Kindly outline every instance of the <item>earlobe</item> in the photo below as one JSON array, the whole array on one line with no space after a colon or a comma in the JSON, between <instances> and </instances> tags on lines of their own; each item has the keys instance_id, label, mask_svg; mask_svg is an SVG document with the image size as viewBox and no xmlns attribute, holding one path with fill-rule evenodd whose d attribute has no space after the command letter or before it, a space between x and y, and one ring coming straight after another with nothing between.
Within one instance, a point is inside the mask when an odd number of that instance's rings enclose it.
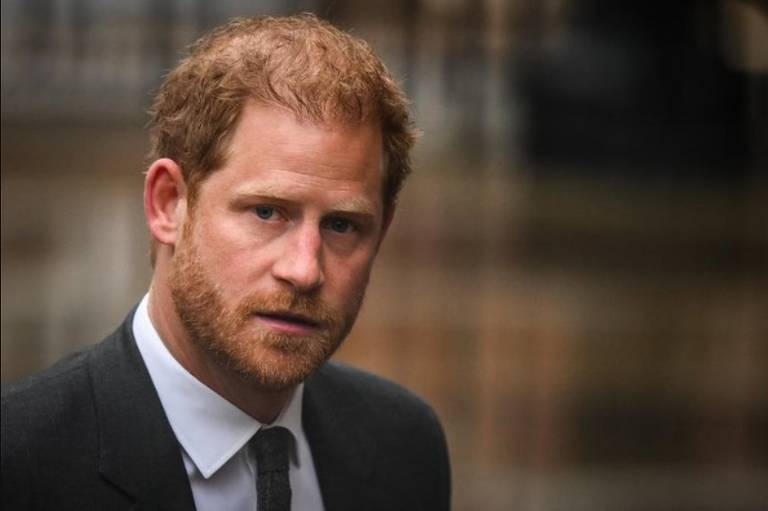
<instances>
[{"instance_id":1,"label":"earlobe","mask_svg":"<svg viewBox=\"0 0 768 511\"><path fill-rule=\"evenodd\" d=\"M177 241L186 212L186 204L187 192L185 182L179 165L171 159L161 158L152 163L147 172L144 189L144 208L148 226L153 238L161 244L174 245Z\"/></svg>"}]
</instances>

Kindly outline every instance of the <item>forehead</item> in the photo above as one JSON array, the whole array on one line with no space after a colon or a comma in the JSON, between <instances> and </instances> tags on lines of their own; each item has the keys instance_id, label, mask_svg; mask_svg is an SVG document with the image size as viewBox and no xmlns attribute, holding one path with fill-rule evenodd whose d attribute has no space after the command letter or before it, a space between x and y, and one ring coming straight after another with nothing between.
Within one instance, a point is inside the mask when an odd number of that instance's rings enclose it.
<instances>
[{"instance_id":1,"label":"forehead","mask_svg":"<svg viewBox=\"0 0 768 511\"><path fill-rule=\"evenodd\" d=\"M294 172L312 178L340 181L365 181L374 179L380 182L383 177L383 148L381 128L378 124L329 122L321 123L298 119L293 113L285 109L248 102L245 106L231 138L226 159L228 165Z\"/></svg>"},{"instance_id":2,"label":"forehead","mask_svg":"<svg viewBox=\"0 0 768 511\"><path fill-rule=\"evenodd\" d=\"M229 142L224 164L208 176L199 186L199 200L211 206L228 204L230 208L240 209L261 202L316 208L324 213L345 211L383 218L383 181L384 165L381 127L377 124L314 123L297 119L292 112L282 109L249 103L244 109Z\"/></svg>"}]
</instances>

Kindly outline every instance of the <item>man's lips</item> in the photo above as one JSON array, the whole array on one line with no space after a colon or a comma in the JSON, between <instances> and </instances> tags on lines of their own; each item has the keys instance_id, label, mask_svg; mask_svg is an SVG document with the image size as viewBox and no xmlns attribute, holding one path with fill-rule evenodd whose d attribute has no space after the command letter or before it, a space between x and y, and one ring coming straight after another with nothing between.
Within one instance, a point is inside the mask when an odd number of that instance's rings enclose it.
<instances>
[{"instance_id":1,"label":"man's lips","mask_svg":"<svg viewBox=\"0 0 768 511\"><path fill-rule=\"evenodd\" d=\"M299 335L304 335L313 333L323 326L320 322L308 316L287 312L278 311L280 312L258 312L254 315L273 329L285 333Z\"/></svg>"}]
</instances>

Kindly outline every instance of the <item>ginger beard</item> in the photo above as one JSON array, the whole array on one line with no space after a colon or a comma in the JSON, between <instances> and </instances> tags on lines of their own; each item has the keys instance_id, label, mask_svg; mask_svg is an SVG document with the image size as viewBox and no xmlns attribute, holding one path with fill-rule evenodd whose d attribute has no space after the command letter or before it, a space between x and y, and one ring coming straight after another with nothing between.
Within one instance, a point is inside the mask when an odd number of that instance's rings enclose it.
<instances>
[{"instance_id":1,"label":"ginger beard","mask_svg":"<svg viewBox=\"0 0 768 511\"><path fill-rule=\"evenodd\" d=\"M212 356L213 361L228 372L232 372L268 391L282 390L300 383L332 355L349 332L358 314L367 284L367 276L361 289L352 299L344 311L334 309L323 303L316 294L302 294L286 289L267 295L253 293L232 308L225 305L220 288L215 285L202 263L193 234L194 219L191 214L180 243L176 248L173 266L169 276L169 285L176 310L191 342L204 352ZM316 334L306 336L292 335L271 331L265 326L259 324L256 313L287 312L308 317L320 325Z\"/></svg>"}]
</instances>

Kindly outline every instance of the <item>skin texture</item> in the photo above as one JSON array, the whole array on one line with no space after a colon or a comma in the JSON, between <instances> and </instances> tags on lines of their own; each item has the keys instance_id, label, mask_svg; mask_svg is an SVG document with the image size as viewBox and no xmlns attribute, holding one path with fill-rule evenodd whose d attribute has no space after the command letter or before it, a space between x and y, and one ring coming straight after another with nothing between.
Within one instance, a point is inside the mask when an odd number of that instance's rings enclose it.
<instances>
[{"instance_id":1,"label":"skin texture","mask_svg":"<svg viewBox=\"0 0 768 511\"><path fill-rule=\"evenodd\" d=\"M382 143L380 129L375 124L347 125L332 122L320 125L296 119L292 112L251 103L245 106L231 140L226 163L202 181L192 205L179 165L168 159L157 160L149 167L145 185L145 210L150 230L159 245L150 294L150 318L170 352L191 374L261 422L272 422L291 395L293 389L334 352L351 328L360 307L376 253L391 220L382 203Z\"/></svg>"}]
</instances>

